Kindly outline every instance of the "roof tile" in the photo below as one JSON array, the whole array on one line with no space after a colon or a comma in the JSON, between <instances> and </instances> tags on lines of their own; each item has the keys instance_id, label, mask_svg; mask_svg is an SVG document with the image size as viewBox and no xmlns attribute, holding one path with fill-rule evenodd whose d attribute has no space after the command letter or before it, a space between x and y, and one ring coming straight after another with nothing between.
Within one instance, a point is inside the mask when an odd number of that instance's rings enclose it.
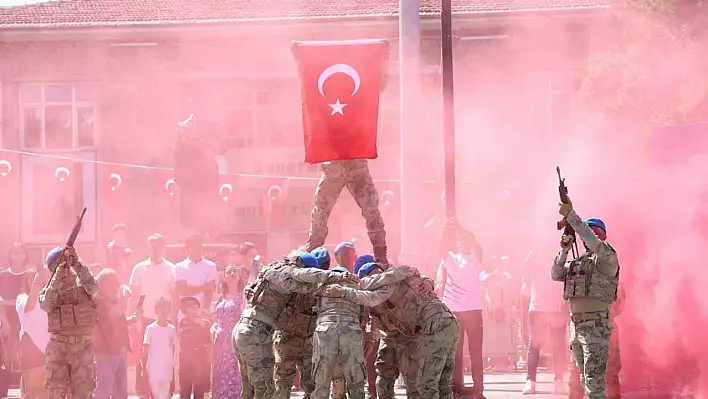
<instances>
[{"instance_id":1,"label":"roof tile","mask_svg":"<svg viewBox=\"0 0 708 399\"><path fill-rule=\"evenodd\" d=\"M53 0L43 3L0 8L0 29L17 28L141 25L153 25L176 23L243 22L249 21L292 20L323 18L391 17L398 14L398 0L171 0ZM455 0L453 4L453 12L459 14L554 10L567 10L604 7L608 0ZM421 0L421 13L427 15L440 13L439 0Z\"/></svg>"}]
</instances>

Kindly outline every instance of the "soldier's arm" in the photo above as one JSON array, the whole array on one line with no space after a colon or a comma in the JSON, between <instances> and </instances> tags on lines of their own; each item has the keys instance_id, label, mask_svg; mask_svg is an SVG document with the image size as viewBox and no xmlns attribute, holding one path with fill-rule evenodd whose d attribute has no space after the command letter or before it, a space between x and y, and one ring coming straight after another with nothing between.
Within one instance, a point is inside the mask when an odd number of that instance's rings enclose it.
<instances>
[{"instance_id":1,"label":"soldier's arm","mask_svg":"<svg viewBox=\"0 0 708 399\"><path fill-rule=\"evenodd\" d=\"M288 279L293 280L296 282L312 284L334 283L342 281L344 274L342 273L327 271L316 269L307 269L297 268L289 266L285 266L277 269L269 268L263 272L263 277L267 280L275 283L279 285L276 281L280 279Z\"/></svg>"},{"instance_id":2,"label":"soldier's arm","mask_svg":"<svg viewBox=\"0 0 708 399\"><path fill-rule=\"evenodd\" d=\"M80 262L79 262L75 269L77 275L82 286L88 295L92 296L98 292L98 284L95 278L90 270L87 266Z\"/></svg>"},{"instance_id":3,"label":"soldier's arm","mask_svg":"<svg viewBox=\"0 0 708 399\"><path fill-rule=\"evenodd\" d=\"M612 316L616 316L620 315L623 311L625 307L626 301L626 293L623 286L619 284L617 296L617 300L613 303L610 309Z\"/></svg>"},{"instance_id":4,"label":"soldier's arm","mask_svg":"<svg viewBox=\"0 0 708 399\"><path fill-rule=\"evenodd\" d=\"M377 306L389 299L394 291L394 286L388 285L372 291L366 291L348 287L343 287L344 298L357 304L363 306L372 307Z\"/></svg>"},{"instance_id":5,"label":"soldier's arm","mask_svg":"<svg viewBox=\"0 0 708 399\"><path fill-rule=\"evenodd\" d=\"M597 254L598 258L615 270L619 264L617 255L614 249L607 243L599 239L588 225L580 217L574 210L571 210L566 219L583 241L588 248L594 253ZM611 270L600 270L604 273L614 275ZM597 265L601 268L601 265Z\"/></svg>"},{"instance_id":6,"label":"soldier's arm","mask_svg":"<svg viewBox=\"0 0 708 399\"><path fill-rule=\"evenodd\" d=\"M557 255L554 261L553 266L551 270L551 276L552 280L557 281L564 281L566 276L567 270L565 266L567 260L568 254L568 249L562 249Z\"/></svg>"},{"instance_id":7,"label":"soldier's arm","mask_svg":"<svg viewBox=\"0 0 708 399\"><path fill-rule=\"evenodd\" d=\"M375 290L388 285L397 283L415 275L419 274L415 268L402 265L404 266L392 267L386 272L361 279L359 288L363 290Z\"/></svg>"},{"instance_id":8,"label":"soldier's arm","mask_svg":"<svg viewBox=\"0 0 708 399\"><path fill-rule=\"evenodd\" d=\"M62 281L67 275L65 270L57 270L54 275L49 281L46 287L41 290L38 297L40 308L46 312L51 312L58 306L58 302Z\"/></svg>"},{"instance_id":9,"label":"soldier's arm","mask_svg":"<svg viewBox=\"0 0 708 399\"><path fill-rule=\"evenodd\" d=\"M299 293L310 294L315 292L320 285L314 284L304 283L283 275L284 276L277 276L267 280L279 288L289 293Z\"/></svg>"}]
</instances>

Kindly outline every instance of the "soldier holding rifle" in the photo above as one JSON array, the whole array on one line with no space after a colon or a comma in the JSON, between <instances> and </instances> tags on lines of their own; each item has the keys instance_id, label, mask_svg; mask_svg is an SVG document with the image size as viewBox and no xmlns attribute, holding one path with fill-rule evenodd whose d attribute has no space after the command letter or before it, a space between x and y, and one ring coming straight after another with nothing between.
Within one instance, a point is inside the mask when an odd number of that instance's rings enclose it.
<instances>
[{"instance_id":1,"label":"soldier holding rifle","mask_svg":"<svg viewBox=\"0 0 708 399\"><path fill-rule=\"evenodd\" d=\"M580 382L590 399L606 399L605 378L612 328L612 323L609 318L611 305L617 300L617 294L620 268L616 251L606 241L606 227L603 221L599 219L582 220L574 210L561 177L559 190L561 195L559 212L564 218L564 223L573 229L566 229L561 239L561 252L556 256L551 272L552 280L565 282L563 298L569 302L571 317L570 329L571 333L570 346L580 373ZM584 244L586 251L569 262L566 261L577 232Z\"/></svg>"},{"instance_id":2,"label":"soldier holding rifle","mask_svg":"<svg viewBox=\"0 0 708 399\"><path fill-rule=\"evenodd\" d=\"M74 399L90 399L96 386L94 368L94 348L92 340L92 330L96 322L96 305L92 297L98 290L98 284L88 267L81 262L73 246L79 231L86 209L84 208L65 247L58 247L47 253L46 264L53 274L47 285L39 294L40 307L48 314L48 323L50 338L46 350L46 373L45 386L49 399L58 399L66 397L69 391Z\"/></svg>"}]
</instances>

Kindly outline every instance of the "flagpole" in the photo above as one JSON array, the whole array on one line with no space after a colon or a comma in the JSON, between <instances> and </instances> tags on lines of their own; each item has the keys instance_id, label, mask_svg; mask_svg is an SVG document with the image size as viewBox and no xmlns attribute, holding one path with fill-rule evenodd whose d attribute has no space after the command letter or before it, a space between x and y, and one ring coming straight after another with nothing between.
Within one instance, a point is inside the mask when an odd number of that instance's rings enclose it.
<instances>
[{"instance_id":1,"label":"flagpole","mask_svg":"<svg viewBox=\"0 0 708 399\"><path fill-rule=\"evenodd\" d=\"M445 196L446 216L448 219L456 217L456 188L455 165L455 137L454 114L454 90L453 67L453 58L452 15L451 0L442 0L441 12L442 52L442 77L443 111L443 121L445 172Z\"/></svg>"},{"instance_id":2,"label":"flagpole","mask_svg":"<svg viewBox=\"0 0 708 399\"><path fill-rule=\"evenodd\" d=\"M421 247L417 235L410 232L422 231L423 224L417 220L422 220L421 211L416 201L421 197L419 193L422 188L422 179L416 178L421 176L416 171L420 168L419 157L416 142L420 135L416 131L416 105L419 98L420 34L420 0L399 0L399 153L400 165L399 169L400 187L400 226L401 254L404 259L419 253Z\"/></svg>"}]
</instances>

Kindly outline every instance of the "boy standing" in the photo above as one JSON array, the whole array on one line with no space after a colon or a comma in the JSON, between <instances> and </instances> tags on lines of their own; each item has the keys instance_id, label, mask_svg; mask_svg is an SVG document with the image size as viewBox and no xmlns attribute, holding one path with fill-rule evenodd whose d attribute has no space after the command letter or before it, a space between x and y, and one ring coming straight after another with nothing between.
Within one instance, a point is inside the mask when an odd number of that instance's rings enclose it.
<instances>
[{"instance_id":1,"label":"boy standing","mask_svg":"<svg viewBox=\"0 0 708 399\"><path fill-rule=\"evenodd\" d=\"M183 297L180 302L180 309L184 317L179 321L177 330L179 343L179 373L180 395L181 399L190 399L193 393L195 399L203 399L205 393L209 391L210 385L210 360L211 348L210 323L200 317L200 303L195 297Z\"/></svg>"},{"instance_id":2,"label":"boy standing","mask_svg":"<svg viewBox=\"0 0 708 399\"><path fill-rule=\"evenodd\" d=\"M147 326L144 337L142 355L142 369L148 380L152 393L153 399L170 399L170 385L172 381L174 372L174 364L176 331L174 326L167 321L171 313L171 302L165 298L160 298L155 305L156 321Z\"/></svg>"}]
</instances>

